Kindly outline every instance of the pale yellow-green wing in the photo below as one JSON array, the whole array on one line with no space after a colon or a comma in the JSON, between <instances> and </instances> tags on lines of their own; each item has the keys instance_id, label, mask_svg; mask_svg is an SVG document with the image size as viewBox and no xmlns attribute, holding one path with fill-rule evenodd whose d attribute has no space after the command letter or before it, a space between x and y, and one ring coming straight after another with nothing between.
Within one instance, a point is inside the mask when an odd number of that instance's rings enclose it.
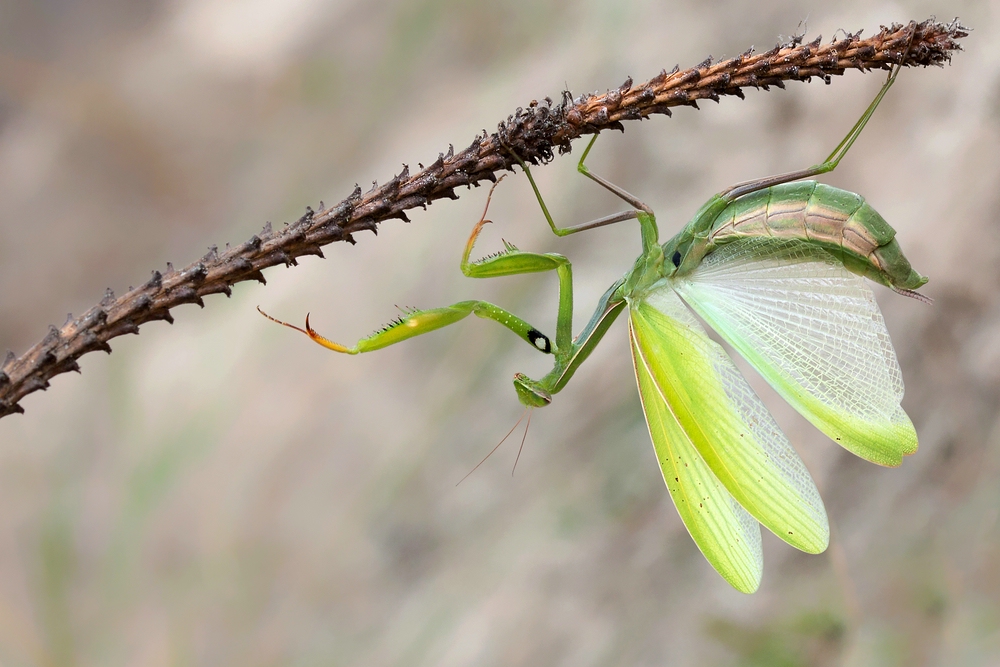
<instances>
[{"instance_id":1,"label":"pale yellow-green wing","mask_svg":"<svg viewBox=\"0 0 1000 667\"><path fill-rule=\"evenodd\" d=\"M643 393L640 369L645 371L656 394L673 420L675 437L680 434L690 443L718 481L755 518L788 543L811 554L825 550L829 539L829 529L822 501L805 466L766 409L719 344L712 341L669 286L665 284L630 303L630 326L644 405L652 402L648 386ZM667 447L667 439L653 435L654 447ZM661 428L661 435L672 435Z\"/></svg>"},{"instance_id":2,"label":"pale yellow-green wing","mask_svg":"<svg viewBox=\"0 0 1000 667\"><path fill-rule=\"evenodd\" d=\"M726 490L710 470L678 422L658 389L640 349L630 322L633 360L642 404L655 452L670 495L685 526L704 556L726 581L739 591L749 593L756 591L761 579L763 565L759 525Z\"/></svg>"},{"instance_id":3,"label":"pale yellow-green wing","mask_svg":"<svg viewBox=\"0 0 1000 667\"><path fill-rule=\"evenodd\" d=\"M900 404L904 392L900 369L884 322L872 292L863 278L853 274L824 249L803 242L752 238L718 247L689 275L672 283L686 302L731 345L799 412L835 441L867 461L894 467L917 449L916 431Z\"/></svg>"}]
</instances>

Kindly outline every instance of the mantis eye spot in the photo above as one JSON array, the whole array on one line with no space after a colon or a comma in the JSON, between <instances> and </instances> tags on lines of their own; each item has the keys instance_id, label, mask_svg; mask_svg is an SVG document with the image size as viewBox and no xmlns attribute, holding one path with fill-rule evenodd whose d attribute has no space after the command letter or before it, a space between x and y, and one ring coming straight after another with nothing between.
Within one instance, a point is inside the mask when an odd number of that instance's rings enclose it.
<instances>
[{"instance_id":1,"label":"mantis eye spot","mask_svg":"<svg viewBox=\"0 0 1000 667\"><path fill-rule=\"evenodd\" d=\"M534 346L540 351L547 354L551 352L551 343L547 336L534 329L532 329L527 332L527 336L532 345Z\"/></svg>"},{"instance_id":2,"label":"mantis eye spot","mask_svg":"<svg viewBox=\"0 0 1000 667\"><path fill-rule=\"evenodd\" d=\"M679 251L675 251L671 258L672 263L675 267L679 267L681 260L681 255Z\"/></svg>"}]
</instances>

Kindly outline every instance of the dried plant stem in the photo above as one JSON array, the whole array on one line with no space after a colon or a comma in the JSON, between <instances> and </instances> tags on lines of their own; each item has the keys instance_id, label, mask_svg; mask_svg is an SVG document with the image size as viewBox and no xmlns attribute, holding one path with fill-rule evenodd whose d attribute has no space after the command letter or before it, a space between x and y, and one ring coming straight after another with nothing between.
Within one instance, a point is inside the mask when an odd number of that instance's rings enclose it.
<instances>
[{"instance_id":1,"label":"dried plant stem","mask_svg":"<svg viewBox=\"0 0 1000 667\"><path fill-rule=\"evenodd\" d=\"M511 151L532 164L552 160L555 151L569 152L572 139L609 129L625 130L621 121L642 119L654 114L668 114L673 106L696 106L699 99L717 100L725 94L743 98L743 88L783 87L784 80L807 81L816 76L826 81L849 70L887 70L896 62L906 66L944 65L969 30L957 22L942 24L933 20L887 27L868 39L848 34L827 44L803 42L801 36L761 54L747 53L713 64L711 58L693 68L663 73L638 86L630 80L605 94L587 94L574 99L566 92L560 104L533 102L499 124L497 132L476 137L468 147L456 154L452 149L412 176L407 167L386 183L363 194L359 187L341 203L315 211L309 207L300 219L276 231L270 225L241 245L219 252L214 248L200 260L178 271L168 264L165 274L156 270L146 283L117 298L109 289L104 299L78 318L71 318L60 328L51 326L47 336L19 357L10 352L0 367L0 417L24 411L18 403L26 395L47 387L52 376L79 368L77 359L94 350L112 351L107 341L123 334L138 333L140 325L157 319L172 322L171 308L192 302L204 306L204 296L219 293L230 295L232 285L248 279L264 282L263 269L280 264L292 266L301 255L322 255L321 246L337 241L354 242L351 234L363 230L375 231L378 223L391 218L407 219L404 211L444 198L457 199L455 188L495 180L497 171L510 170L516 163Z\"/></svg>"}]
</instances>

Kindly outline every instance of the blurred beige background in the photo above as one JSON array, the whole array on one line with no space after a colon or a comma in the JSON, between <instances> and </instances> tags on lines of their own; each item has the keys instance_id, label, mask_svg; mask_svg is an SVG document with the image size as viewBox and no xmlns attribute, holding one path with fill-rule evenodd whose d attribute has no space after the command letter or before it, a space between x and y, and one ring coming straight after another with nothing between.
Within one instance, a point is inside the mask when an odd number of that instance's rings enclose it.
<instances>
[{"instance_id":1,"label":"blurred beige background","mask_svg":"<svg viewBox=\"0 0 1000 667\"><path fill-rule=\"evenodd\" d=\"M328 202L468 141L532 98L615 87L629 74L642 81L662 69L769 47L807 20L809 37L912 19L960 17L975 30L948 68L905 71L850 155L826 182L862 193L891 222L914 265L929 277L933 307L878 291L908 387L904 404L921 434L921 450L896 470L879 469L839 450L753 379L817 479L836 532L828 553L809 557L766 535L764 583L755 596L737 594L709 568L683 529L659 476L639 407L622 320L550 408L536 412L514 477L510 473L518 442L508 443L460 486L455 486L521 415L510 380L516 370L538 377L551 364L497 325L476 319L369 356L336 356L259 317L254 305L294 322L311 310L317 328L348 343L395 316L395 305L429 307L469 298L493 299L550 331L554 324L556 281L545 274L475 282L458 273L461 250L487 194L480 188L346 244L292 270L270 269L267 286L240 284L233 297L175 311L176 325L148 324L139 336L113 341L114 354L85 356L82 376L59 376L49 391L23 401L27 414L0 420L0 665L1000 665L1000 313L997 210L1000 205L1000 2L974 2L620 2L416 0L376 3L341 0L50 0L0 3L0 346L21 352L55 324L172 262L186 265L213 244L243 242L266 221L289 221L322 198ZM867 104L885 77L851 72L827 86L815 81L635 124L598 142L590 165L654 206L667 238L714 192L734 182L812 164L828 154ZM499 187L478 251L495 252L504 237L522 248L563 252L575 262L578 329L605 287L630 267L640 244L628 223L561 240L550 235L522 176ZM563 224L617 211L621 205L575 174L575 156L536 171L550 206Z\"/></svg>"}]
</instances>

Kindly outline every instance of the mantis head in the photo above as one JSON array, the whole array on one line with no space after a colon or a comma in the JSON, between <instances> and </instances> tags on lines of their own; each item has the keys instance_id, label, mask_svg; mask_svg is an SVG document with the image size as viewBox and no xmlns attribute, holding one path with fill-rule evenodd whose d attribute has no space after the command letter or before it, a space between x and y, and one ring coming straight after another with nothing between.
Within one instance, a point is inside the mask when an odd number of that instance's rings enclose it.
<instances>
[{"instance_id":1,"label":"mantis head","mask_svg":"<svg viewBox=\"0 0 1000 667\"><path fill-rule=\"evenodd\" d=\"M552 398L550 392L546 391L540 384L521 373L516 373L514 377L514 384L520 402L527 407L544 407L551 403Z\"/></svg>"}]
</instances>

